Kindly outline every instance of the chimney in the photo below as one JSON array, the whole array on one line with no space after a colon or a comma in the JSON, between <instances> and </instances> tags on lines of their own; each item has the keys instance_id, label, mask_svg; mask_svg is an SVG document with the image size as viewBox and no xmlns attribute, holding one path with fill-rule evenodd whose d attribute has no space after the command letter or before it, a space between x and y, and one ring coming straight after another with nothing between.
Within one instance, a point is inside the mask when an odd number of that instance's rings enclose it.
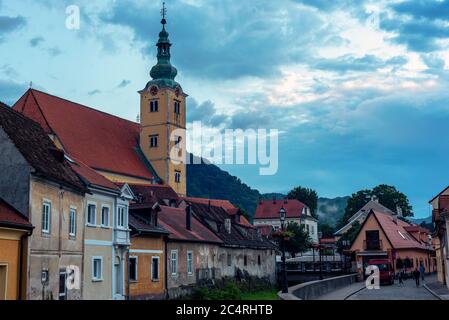
<instances>
[{"instance_id":1,"label":"chimney","mask_svg":"<svg viewBox=\"0 0 449 320\"><path fill-rule=\"evenodd\" d=\"M187 205L185 209L186 213L186 229L190 231L192 230L191 225L192 220L191 205Z\"/></svg>"},{"instance_id":2,"label":"chimney","mask_svg":"<svg viewBox=\"0 0 449 320\"><path fill-rule=\"evenodd\" d=\"M396 207L396 212L398 217L403 217L403 214L402 209L398 204Z\"/></svg>"},{"instance_id":3,"label":"chimney","mask_svg":"<svg viewBox=\"0 0 449 320\"><path fill-rule=\"evenodd\" d=\"M229 219L225 219L225 228L227 233L230 234L231 234L231 219L227 218Z\"/></svg>"},{"instance_id":4,"label":"chimney","mask_svg":"<svg viewBox=\"0 0 449 320\"><path fill-rule=\"evenodd\" d=\"M273 204L276 204L276 196L273 196Z\"/></svg>"}]
</instances>

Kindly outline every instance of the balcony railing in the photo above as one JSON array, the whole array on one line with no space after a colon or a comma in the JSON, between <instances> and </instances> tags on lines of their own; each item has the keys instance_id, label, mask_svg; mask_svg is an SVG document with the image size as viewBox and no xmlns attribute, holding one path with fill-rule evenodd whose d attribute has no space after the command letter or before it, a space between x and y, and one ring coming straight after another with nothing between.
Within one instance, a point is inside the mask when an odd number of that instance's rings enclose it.
<instances>
[{"instance_id":1,"label":"balcony railing","mask_svg":"<svg viewBox=\"0 0 449 320\"><path fill-rule=\"evenodd\" d=\"M364 240L364 250L381 250L383 249L383 245L382 240Z\"/></svg>"}]
</instances>

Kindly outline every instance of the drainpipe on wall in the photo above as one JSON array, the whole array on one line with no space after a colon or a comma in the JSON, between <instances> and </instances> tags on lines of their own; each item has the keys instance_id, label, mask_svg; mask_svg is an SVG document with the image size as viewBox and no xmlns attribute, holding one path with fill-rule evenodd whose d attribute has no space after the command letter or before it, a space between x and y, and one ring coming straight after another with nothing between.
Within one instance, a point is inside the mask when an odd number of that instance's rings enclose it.
<instances>
[{"instance_id":1,"label":"drainpipe on wall","mask_svg":"<svg viewBox=\"0 0 449 320\"><path fill-rule=\"evenodd\" d=\"M18 266L19 274L19 281L18 286L19 284L18 291L18 300L23 300L22 293L23 295L23 275L24 269L23 271L24 256L23 258L24 253L23 251L24 247L24 243L27 238L32 235L32 231L30 231L25 234L21 236L19 244L19 268Z\"/></svg>"},{"instance_id":2,"label":"drainpipe on wall","mask_svg":"<svg viewBox=\"0 0 449 320\"><path fill-rule=\"evenodd\" d=\"M164 236L163 241L164 239L164 249L165 247L164 254L164 270L165 268L164 277L165 295L165 299L169 299L168 288L168 256L167 251L168 247L167 244L167 240Z\"/></svg>"}]
</instances>

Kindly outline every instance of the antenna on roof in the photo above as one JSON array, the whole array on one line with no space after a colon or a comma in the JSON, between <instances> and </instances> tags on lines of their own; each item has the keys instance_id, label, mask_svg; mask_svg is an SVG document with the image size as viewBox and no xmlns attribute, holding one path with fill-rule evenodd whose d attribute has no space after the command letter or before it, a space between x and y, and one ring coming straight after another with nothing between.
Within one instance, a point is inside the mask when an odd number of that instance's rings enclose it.
<instances>
[{"instance_id":1,"label":"antenna on roof","mask_svg":"<svg viewBox=\"0 0 449 320\"><path fill-rule=\"evenodd\" d=\"M34 82L30 81L29 86L30 89L32 89L33 85L33 83Z\"/></svg>"},{"instance_id":2,"label":"antenna on roof","mask_svg":"<svg viewBox=\"0 0 449 320\"><path fill-rule=\"evenodd\" d=\"M136 122L139 123L140 123L140 114L137 114L136 118Z\"/></svg>"}]
</instances>

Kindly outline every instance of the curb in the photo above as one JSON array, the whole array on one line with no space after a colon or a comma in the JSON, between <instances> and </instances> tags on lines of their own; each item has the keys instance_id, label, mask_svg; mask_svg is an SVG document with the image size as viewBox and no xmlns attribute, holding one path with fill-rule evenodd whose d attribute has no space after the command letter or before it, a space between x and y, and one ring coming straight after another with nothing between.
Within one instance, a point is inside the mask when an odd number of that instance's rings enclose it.
<instances>
[{"instance_id":1,"label":"curb","mask_svg":"<svg viewBox=\"0 0 449 320\"><path fill-rule=\"evenodd\" d=\"M365 287L361 287L363 288L358 289L355 291L344 297L343 300L346 300L352 296L360 292L365 289L367 288Z\"/></svg>"},{"instance_id":2,"label":"curb","mask_svg":"<svg viewBox=\"0 0 449 320\"><path fill-rule=\"evenodd\" d=\"M446 300L444 299L439 295L427 286L427 284L423 284L423 287L428 291L434 296L438 299L441 300Z\"/></svg>"}]
</instances>

